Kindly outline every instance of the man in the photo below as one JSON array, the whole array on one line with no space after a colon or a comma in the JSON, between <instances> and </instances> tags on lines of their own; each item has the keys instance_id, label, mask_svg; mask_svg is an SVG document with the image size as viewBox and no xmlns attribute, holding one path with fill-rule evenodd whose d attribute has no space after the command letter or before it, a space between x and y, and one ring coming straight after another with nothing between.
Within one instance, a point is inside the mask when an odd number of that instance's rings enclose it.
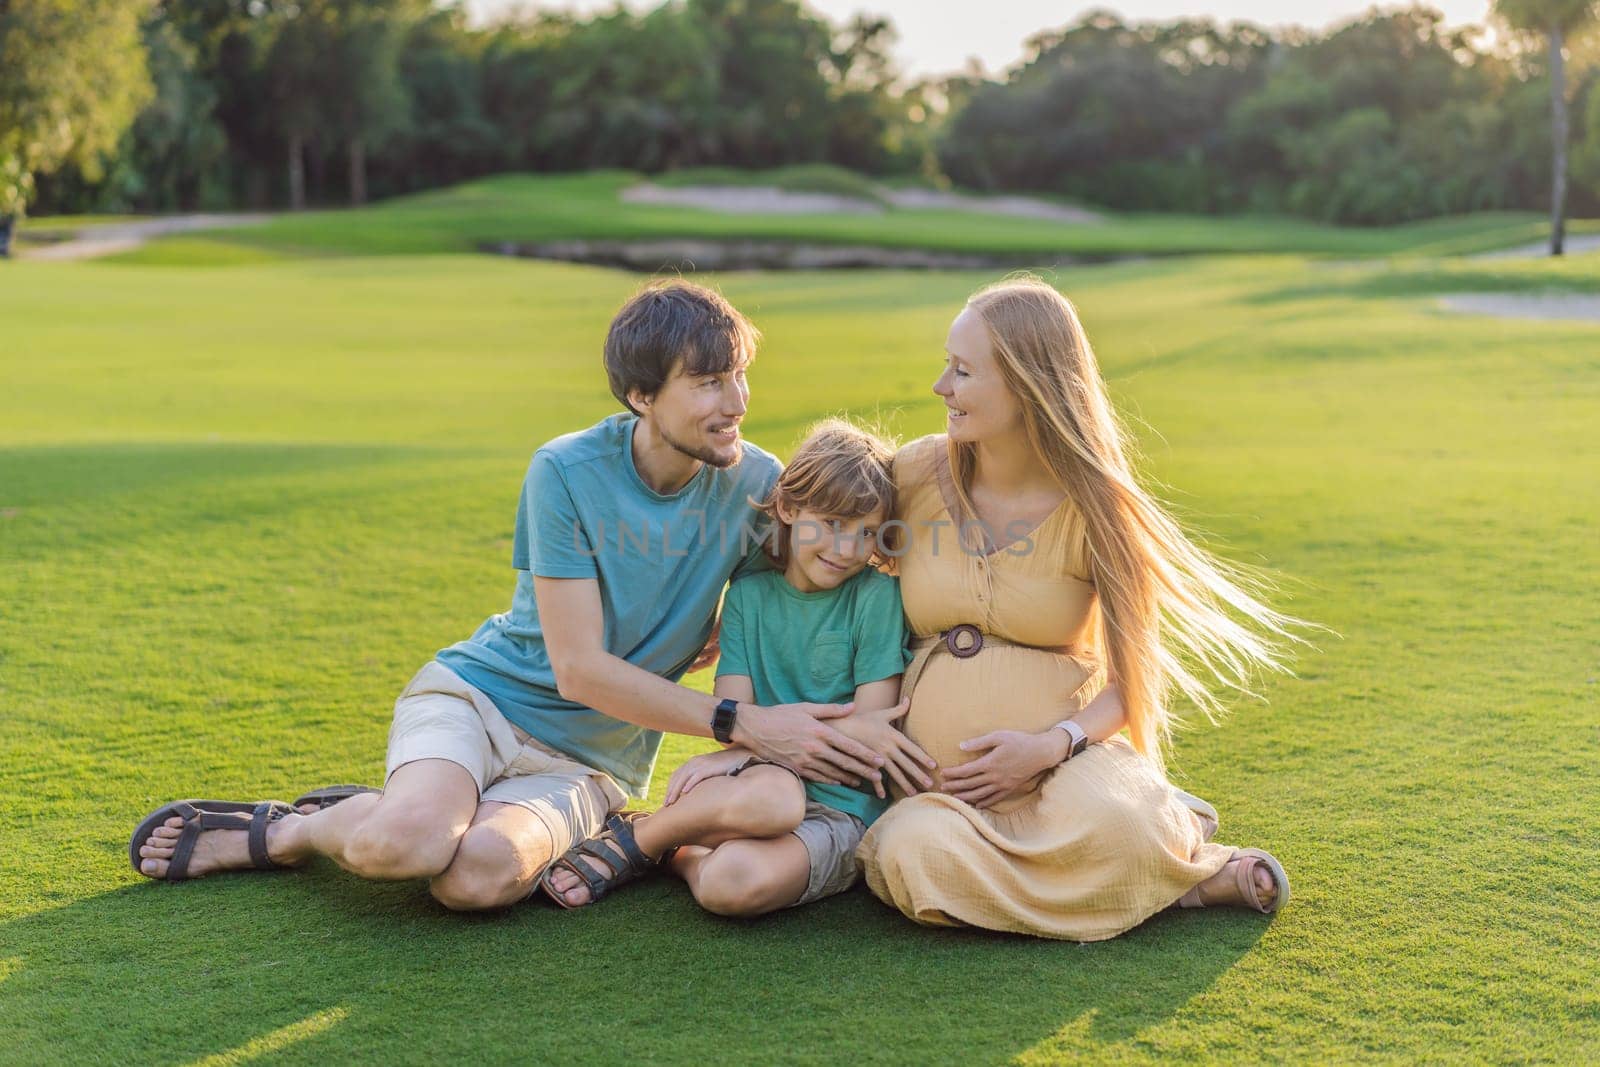
<instances>
[{"instance_id":1,"label":"man","mask_svg":"<svg viewBox=\"0 0 1600 1067\"><path fill-rule=\"evenodd\" d=\"M818 781L851 782L876 772L882 758L825 723L849 708L812 705L722 707L711 697L675 684L707 643L721 591L734 572L762 564L753 498L762 499L780 471L773 456L739 438L749 394L745 376L759 336L753 326L718 294L690 283L650 284L623 307L611 324L603 357L612 392L627 409L584 431L555 439L535 453L523 486L513 551L517 583L510 611L487 620L471 638L442 651L413 678L396 703L383 791L347 790L310 812L281 803L178 802L151 813L129 843L133 866L148 877L179 881L225 870L297 866L320 854L372 880L429 878L431 893L448 907L464 910L501 907L527 898L550 861L597 832L629 795L644 797L663 731L702 736L718 734Z\"/></svg>"}]
</instances>

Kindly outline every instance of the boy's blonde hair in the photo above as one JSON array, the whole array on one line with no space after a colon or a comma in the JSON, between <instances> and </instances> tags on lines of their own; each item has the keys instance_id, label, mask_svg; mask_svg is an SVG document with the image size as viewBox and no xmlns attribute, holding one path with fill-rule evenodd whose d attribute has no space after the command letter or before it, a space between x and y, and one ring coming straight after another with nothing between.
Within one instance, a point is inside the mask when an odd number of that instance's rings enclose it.
<instances>
[{"instance_id":1,"label":"boy's blonde hair","mask_svg":"<svg viewBox=\"0 0 1600 1067\"><path fill-rule=\"evenodd\" d=\"M833 418L814 424L765 499L752 502L773 521L773 535L764 542L767 555L779 569L788 567L792 527L779 516L779 506L792 515L805 510L831 518L852 519L882 511L886 520L893 515L896 495L891 465L896 447L888 440L843 419Z\"/></svg>"}]
</instances>

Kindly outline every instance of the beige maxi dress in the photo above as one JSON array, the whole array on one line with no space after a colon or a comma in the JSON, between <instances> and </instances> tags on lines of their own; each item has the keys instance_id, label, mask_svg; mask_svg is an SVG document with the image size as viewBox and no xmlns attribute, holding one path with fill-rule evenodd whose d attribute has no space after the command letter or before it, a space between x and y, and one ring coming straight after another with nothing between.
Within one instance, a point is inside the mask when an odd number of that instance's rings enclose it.
<instances>
[{"instance_id":1,"label":"beige maxi dress","mask_svg":"<svg viewBox=\"0 0 1600 1067\"><path fill-rule=\"evenodd\" d=\"M939 791L899 799L873 824L857 851L872 893L919 923L964 925L1084 942L1111 938L1140 923L1225 866L1232 849L1204 842L1205 824L1158 768L1119 735L1042 774L1029 793L982 811ZM1090 649L1097 615L1081 516L1066 501L1028 536L985 555L961 546L953 516L959 513L943 435L913 441L896 455L897 517L907 525L899 566L905 611L915 639L935 636L964 623L1012 644L990 643L969 659L952 656L942 645L921 648L907 672L911 705L904 728L943 768L972 759L957 747L961 741L999 729L1041 732L1083 707L1102 688L1104 676Z\"/></svg>"}]
</instances>

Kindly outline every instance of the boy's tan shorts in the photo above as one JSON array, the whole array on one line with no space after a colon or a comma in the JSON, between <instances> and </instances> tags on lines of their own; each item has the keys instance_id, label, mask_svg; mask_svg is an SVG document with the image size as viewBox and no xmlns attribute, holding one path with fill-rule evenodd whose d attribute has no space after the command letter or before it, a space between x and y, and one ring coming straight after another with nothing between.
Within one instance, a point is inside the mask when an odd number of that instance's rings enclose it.
<instances>
[{"instance_id":1,"label":"boy's tan shorts","mask_svg":"<svg viewBox=\"0 0 1600 1067\"><path fill-rule=\"evenodd\" d=\"M422 759L443 759L463 767L475 780L481 801L520 805L535 814L549 830L555 858L601 830L609 813L623 809L627 795L612 777L545 746L505 719L489 697L435 660L422 667L398 697L388 741L385 784L400 767Z\"/></svg>"},{"instance_id":2,"label":"boy's tan shorts","mask_svg":"<svg viewBox=\"0 0 1600 1067\"><path fill-rule=\"evenodd\" d=\"M807 798L802 821L792 832L806 848L809 861L807 885L801 896L789 907L797 907L846 891L854 886L862 871L854 854L866 831L866 824L857 817ZM787 771L804 785L805 779L793 768L753 755L729 773L734 777L753 766L772 765Z\"/></svg>"}]
</instances>

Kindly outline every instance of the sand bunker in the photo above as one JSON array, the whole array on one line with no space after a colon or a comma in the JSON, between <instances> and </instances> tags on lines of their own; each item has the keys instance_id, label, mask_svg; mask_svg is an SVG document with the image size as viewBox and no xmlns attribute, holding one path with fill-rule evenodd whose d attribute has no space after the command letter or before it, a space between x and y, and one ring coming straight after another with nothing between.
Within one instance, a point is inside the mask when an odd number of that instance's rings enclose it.
<instances>
[{"instance_id":1,"label":"sand bunker","mask_svg":"<svg viewBox=\"0 0 1600 1067\"><path fill-rule=\"evenodd\" d=\"M613 267L646 273L696 271L890 269L935 270L980 270L1026 266L1064 265L1083 261L1056 256L1009 257L870 246L812 244L749 240L717 241L687 239L642 241L577 240L529 243L504 242L482 246L485 251L511 256Z\"/></svg>"},{"instance_id":2,"label":"sand bunker","mask_svg":"<svg viewBox=\"0 0 1600 1067\"><path fill-rule=\"evenodd\" d=\"M645 183L625 189L620 196L625 203L683 206L729 214L881 214L885 210L882 205L867 199L831 194L790 191L771 187L705 186L666 187Z\"/></svg>"},{"instance_id":3,"label":"sand bunker","mask_svg":"<svg viewBox=\"0 0 1600 1067\"><path fill-rule=\"evenodd\" d=\"M886 208L879 201L834 194L799 192L760 186L699 186L669 187L643 183L624 190L620 197L626 203L682 206L729 214L856 214L865 215L882 214ZM1027 218L1076 224L1091 224L1101 221L1101 216L1088 210L1028 197L1012 196L980 197L922 189L878 188L883 199L899 210L935 210Z\"/></svg>"},{"instance_id":4,"label":"sand bunker","mask_svg":"<svg viewBox=\"0 0 1600 1067\"><path fill-rule=\"evenodd\" d=\"M1504 318L1534 320L1600 322L1600 295L1546 292L1542 293L1484 293L1448 295L1440 298L1441 304L1450 311Z\"/></svg>"}]
</instances>

